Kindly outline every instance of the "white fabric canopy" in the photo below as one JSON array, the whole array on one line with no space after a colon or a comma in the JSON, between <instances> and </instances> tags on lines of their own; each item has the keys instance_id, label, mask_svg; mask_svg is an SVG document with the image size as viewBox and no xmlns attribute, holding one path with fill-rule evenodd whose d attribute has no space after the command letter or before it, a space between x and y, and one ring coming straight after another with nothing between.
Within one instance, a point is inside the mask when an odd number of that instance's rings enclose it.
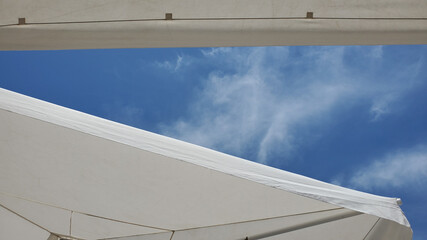
<instances>
[{"instance_id":1,"label":"white fabric canopy","mask_svg":"<svg viewBox=\"0 0 427 240\"><path fill-rule=\"evenodd\" d=\"M69 49L169 47L255 46L288 45L354 45L377 44L427 44L427 1L423 0L298 0L165 0L148 1L121 0L0 0L0 50Z\"/></svg>"},{"instance_id":2,"label":"white fabric canopy","mask_svg":"<svg viewBox=\"0 0 427 240\"><path fill-rule=\"evenodd\" d=\"M344 188L280 170L173 139L120 124L28 97L0 88L0 239L17 239L53 240L63 237L79 239L166 240L201 240L276 239L302 239L339 240L343 239L354 240L370 239L407 240L412 239L412 231L395 198L381 197Z\"/></svg>"}]
</instances>

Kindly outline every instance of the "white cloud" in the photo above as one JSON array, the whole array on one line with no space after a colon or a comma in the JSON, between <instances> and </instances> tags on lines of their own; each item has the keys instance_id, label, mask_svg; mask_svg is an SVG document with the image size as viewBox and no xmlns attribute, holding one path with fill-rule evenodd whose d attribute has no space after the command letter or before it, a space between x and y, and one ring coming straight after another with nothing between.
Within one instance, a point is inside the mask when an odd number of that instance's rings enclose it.
<instances>
[{"instance_id":1,"label":"white cloud","mask_svg":"<svg viewBox=\"0 0 427 240\"><path fill-rule=\"evenodd\" d=\"M164 134L201 145L238 155L249 152L260 162L266 162L273 153L280 153L282 157L290 157L298 148L299 143L314 141L315 136L301 133L300 128L323 122L330 112L339 108L348 107L360 100L373 102L371 108L366 110L372 114L372 120L378 121L387 113L392 112L393 104L409 89L408 84L411 80L404 82L399 78L395 80L362 78L349 72L350 67L344 63L346 47L320 47L304 48L299 57L290 57L289 47L275 47L273 48L220 48L202 51L202 55L211 59L208 63L216 66L216 70L210 73L197 97L191 105L187 114L171 125L162 127ZM365 54L379 62L382 54L382 48L376 48ZM233 69L224 73L217 69ZM298 69L297 73L291 70Z\"/></svg>"},{"instance_id":2,"label":"white cloud","mask_svg":"<svg viewBox=\"0 0 427 240\"><path fill-rule=\"evenodd\" d=\"M385 157L375 160L371 165L361 168L348 179L348 185L359 188L367 189L408 186L412 184L423 186L427 181L427 145L421 145L413 148L397 151L386 155Z\"/></svg>"},{"instance_id":3,"label":"white cloud","mask_svg":"<svg viewBox=\"0 0 427 240\"><path fill-rule=\"evenodd\" d=\"M219 54L230 53L232 50L232 48L228 47L219 47L217 48L211 48L208 50L201 50L202 54L207 57L211 57L215 56Z\"/></svg>"},{"instance_id":4,"label":"white cloud","mask_svg":"<svg viewBox=\"0 0 427 240\"><path fill-rule=\"evenodd\" d=\"M190 63L184 61L184 56L182 56L178 55L175 61L169 61L167 60L163 62L155 62L155 65L160 68L166 69L166 70L175 72L179 70L182 66L187 65Z\"/></svg>"},{"instance_id":5,"label":"white cloud","mask_svg":"<svg viewBox=\"0 0 427 240\"><path fill-rule=\"evenodd\" d=\"M370 109L371 119L373 121L378 121L385 115L391 112L390 105L399 98L396 94L384 94L384 95L378 98L374 99L372 105Z\"/></svg>"}]
</instances>

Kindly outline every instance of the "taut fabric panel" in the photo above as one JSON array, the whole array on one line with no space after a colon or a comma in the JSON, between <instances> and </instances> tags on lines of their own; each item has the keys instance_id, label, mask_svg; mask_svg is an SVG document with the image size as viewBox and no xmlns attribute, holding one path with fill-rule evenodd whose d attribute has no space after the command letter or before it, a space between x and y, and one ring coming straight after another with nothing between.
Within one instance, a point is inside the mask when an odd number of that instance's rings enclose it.
<instances>
[{"instance_id":1,"label":"taut fabric panel","mask_svg":"<svg viewBox=\"0 0 427 240\"><path fill-rule=\"evenodd\" d=\"M4 160L0 169L0 191L36 201L82 213L155 228L153 232L164 230L184 229L275 217L332 209L338 208L326 203L280 190L199 166L145 151L119 143L74 130L6 111L0 110L1 123L0 127L1 137L7 139L0 147L0 159Z\"/></svg>"},{"instance_id":2,"label":"taut fabric panel","mask_svg":"<svg viewBox=\"0 0 427 240\"><path fill-rule=\"evenodd\" d=\"M150 234L162 232L167 232L161 230L149 228L137 225L114 221L86 215L79 213L73 213L71 222L72 230L70 235L83 239L99 239L121 237L139 235Z\"/></svg>"},{"instance_id":3,"label":"taut fabric panel","mask_svg":"<svg viewBox=\"0 0 427 240\"><path fill-rule=\"evenodd\" d=\"M301 18L306 17L306 12L313 12L315 17L328 18L427 18L425 10L427 3L422 0L349 0L345 1L339 0L218 0L214 1L208 0L182 0L178 1L170 0L145 1L125 0L75 0L71 1L65 0L1 0L0 19L1 25L18 23L18 18L26 18L28 23L83 22L91 21L134 20L158 20L165 19L165 13L173 13L173 19L205 19L226 18L230 19L241 18Z\"/></svg>"},{"instance_id":4,"label":"taut fabric panel","mask_svg":"<svg viewBox=\"0 0 427 240\"><path fill-rule=\"evenodd\" d=\"M0 193L0 204L4 206L15 213L21 216L25 216L26 219L37 224L50 232L53 232L57 234L66 235L70 235L70 225L71 211L50 206L10 196ZM11 181L9 184L13 184Z\"/></svg>"},{"instance_id":5,"label":"taut fabric panel","mask_svg":"<svg viewBox=\"0 0 427 240\"><path fill-rule=\"evenodd\" d=\"M407 240L411 240L412 238L412 232L410 228L406 228L394 222L388 220L382 219L380 219L365 238L367 240L388 240L392 239Z\"/></svg>"},{"instance_id":6,"label":"taut fabric panel","mask_svg":"<svg viewBox=\"0 0 427 240\"><path fill-rule=\"evenodd\" d=\"M50 235L50 233L19 216L4 208L0 206L0 239L15 240L31 239L36 240L47 240Z\"/></svg>"},{"instance_id":7,"label":"taut fabric panel","mask_svg":"<svg viewBox=\"0 0 427 240\"><path fill-rule=\"evenodd\" d=\"M180 1L170 0L148 1L118 0L73 1L37 0L0 0L0 50L66 49L113 48L180 47L249 46L296 45L351 45L374 44L427 44L427 0L374 0L329 1L323 0L224 0L217 1L201 0L184 0Z\"/></svg>"},{"instance_id":8,"label":"taut fabric panel","mask_svg":"<svg viewBox=\"0 0 427 240\"><path fill-rule=\"evenodd\" d=\"M279 240L288 239L326 239L331 240L335 239L339 240L343 239L350 240L361 240L369 231L378 219L378 217L358 213L345 209L339 209L335 210L319 212L308 214L299 215L270 219L217 226L179 231L175 232L173 240L202 239L207 240L230 239L244 239L248 236L248 239L275 239ZM336 220L332 219L336 216L341 216ZM316 233L314 229L319 229ZM305 235L300 235L308 231ZM352 226L351 228L345 226ZM332 220L329 222L325 221Z\"/></svg>"},{"instance_id":9,"label":"taut fabric panel","mask_svg":"<svg viewBox=\"0 0 427 240\"><path fill-rule=\"evenodd\" d=\"M107 240L173 240L173 233L159 233L155 234L151 234L141 235L122 237L118 238L114 238L104 239ZM189 238L188 240L190 240Z\"/></svg>"}]
</instances>

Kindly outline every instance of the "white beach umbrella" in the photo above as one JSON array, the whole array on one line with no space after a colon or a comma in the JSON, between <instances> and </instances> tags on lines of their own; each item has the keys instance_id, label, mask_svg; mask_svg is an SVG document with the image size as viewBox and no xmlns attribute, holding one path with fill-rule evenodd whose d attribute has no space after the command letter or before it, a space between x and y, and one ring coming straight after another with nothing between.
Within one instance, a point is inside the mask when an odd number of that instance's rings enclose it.
<instances>
[{"instance_id":1,"label":"white beach umbrella","mask_svg":"<svg viewBox=\"0 0 427 240\"><path fill-rule=\"evenodd\" d=\"M92 0L0 0L0 50L69 49L165 47L263 46L280 45L354 45L377 44L427 44L427 1L422 0L256 0Z\"/></svg>"},{"instance_id":2,"label":"white beach umbrella","mask_svg":"<svg viewBox=\"0 0 427 240\"><path fill-rule=\"evenodd\" d=\"M412 231L398 204L399 199L382 197L356 191L322 182L190 144L72 110L5 90L0 90L0 239L13 239L55 240L59 238L84 239L161 240L230 240L281 239L358 240L367 239L408 240L412 238Z\"/></svg>"}]
</instances>

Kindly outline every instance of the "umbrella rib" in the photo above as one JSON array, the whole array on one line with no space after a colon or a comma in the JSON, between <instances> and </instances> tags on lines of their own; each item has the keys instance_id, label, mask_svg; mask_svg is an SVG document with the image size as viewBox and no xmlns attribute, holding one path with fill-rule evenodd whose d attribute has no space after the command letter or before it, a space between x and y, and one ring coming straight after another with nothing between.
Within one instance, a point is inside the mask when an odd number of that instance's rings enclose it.
<instances>
[{"instance_id":1,"label":"umbrella rib","mask_svg":"<svg viewBox=\"0 0 427 240\"><path fill-rule=\"evenodd\" d=\"M69 224L70 222L69 230L69 234L71 237L72 233L72 221L73 211L72 210L70 216L70 220Z\"/></svg>"},{"instance_id":2,"label":"umbrella rib","mask_svg":"<svg viewBox=\"0 0 427 240\"><path fill-rule=\"evenodd\" d=\"M337 221L343 219L352 217L357 216L362 214L364 213L354 211L352 212L342 213L331 216L326 217L316 220L310 221L305 223L299 224L281 229L269 232L259 234L251 237L247 236L245 240L258 240L287 233L307 228L327 223Z\"/></svg>"},{"instance_id":3,"label":"umbrella rib","mask_svg":"<svg viewBox=\"0 0 427 240\"><path fill-rule=\"evenodd\" d=\"M248 240L255 240L262 239L273 236L309 227L326 223L359 215L364 213L353 211L349 212L341 213L335 215L316 220L301 224L296 225L282 229L266 233L264 233L250 237L247 237ZM288 217L306 215L316 213L326 212L331 211L345 209L341 207L339 208L329 209L325 210L315 211L304 213L275 217L245 221L214 225L193 228L183 229L172 231L172 234L170 240L173 240L173 235L174 237L175 232L181 232L199 229L217 227L231 225L268 220ZM141 236L144 236L145 234L140 235L136 235L119 237L122 238ZM102 240L107 240L106 238Z\"/></svg>"},{"instance_id":4,"label":"umbrella rib","mask_svg":"<svg viewBox=\"0 0 427 240\"><path fill-rule=\"evenodd\" d=\"M311 214L325 212L338 210L345 209L342 207L337 207L339 208L335 208L323 210L314 211L288 215L279 216L275 217L263 218L251 220L242 221L229 223L219 224L206 226L190 228L182 229L178 229L174 231L180 232L178 231L184 231L200 229L205 228L217 227L231 225L246 223L262 221L267 220L269 220L281 218L298 216Z\"/></svg>"},{"instance_id":5,"label":"umbrella rib","mask_svg":"<svg viewBox=\"0 0 427 240\"><path fill-rule=\"evenodd\" d=\"M375 222L371 228L367 233L363 239L364 240L366 239L371 232L376 226L381 218L378 218L376 222Z\"/></svg>"},{"instance_id":6,"label":"umbrella rib","mask_svg":"<svg viewBox=\"0 0 427 240\"><path fill-rule=\"evenodd\" d=\"M59 234L52 232L46 228L34 222L18 213L12 210L0 203L0 207L7 210L8 211L14 214L28 222L49 233L49 234L53 235L58 238L61 238L61 236L66 237L72 237L74 239L79 239L71 236L65 236L61 234Z\"/></svg>"},{"instance_id":7,"label":"umbrella rib","mask_svg":"<svg viewBox=\"0 0 427 240\"><path fill-rule=\"evenodd\" d=\"M0 207L7 210L8 211L14 214L30 223L46 231L51 234L53 234L52 232L38 224L32 221L16 212L8 208L2 204L0 202Z\"/></svg>"},{"instance_id":8,"label":"umbrella rib","mask_svg":"<svg viewBox=\"0 0 427 240\"><path fill-rule=\"evenodd\" d=\"M105 217L87 213L73 210L62 207L57 206L41 202L28 199L10 194L2 192L0 192L0 194L30 202L50 207L60 209L67 211L84 215L91 217L98 218L111 221L117 222L125 224L133 225L137 226L150 228L159 230L172 232L174 230L146 225L130 222L116 219L112 218ZM0 205L1 206L2 206L6 209L11 210L5 207L1 204Z\"/></svg>"},{"instance_id":9,"label":"umbrella rib","mask_svg":"<svg viewBox=\"0 0 427 240\"><path fill-rule=\"evenodd\" d=\"M175 231L173 231L169 240L173 240L172 239L175 233Z\"/></svg>"},{"instance_id":10,"label":"umbrella rib","mask_svg":"<svg viewBox=\"0 0 427 240\"><path fill-rule=\"evenodd\" d=\"M151 236L161 234L170 233L171 235L170 239L168 240L172 240L173 234L174 236L175 231L170 231L172 232L162 232L152 233L142 234L130 235L115 237L101 238L96 240L119 240L123 239L124 240L135 237L147 236Z\"/></svg>"}]
</instances>

